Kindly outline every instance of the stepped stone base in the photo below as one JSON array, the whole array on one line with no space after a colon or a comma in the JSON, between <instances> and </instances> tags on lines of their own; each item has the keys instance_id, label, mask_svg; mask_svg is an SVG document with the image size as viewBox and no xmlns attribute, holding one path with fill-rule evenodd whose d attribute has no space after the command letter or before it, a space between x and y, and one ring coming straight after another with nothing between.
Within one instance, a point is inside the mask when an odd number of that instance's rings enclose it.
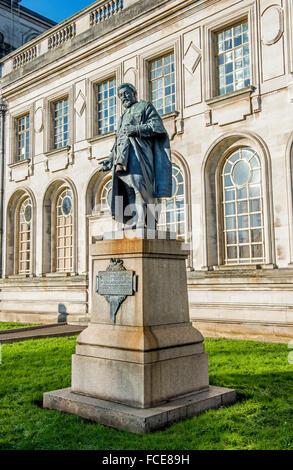
<instances>
[{"instance_id":1,"label":"stepped stone base","mask_svg":"<svg viewBox=\"0 0 293 470\"><path fill-rule=\"evenodd\" d=\"M157 237L162 232L154 233L154 239L147 239L144 231L124 231L118 239L99 240L90 247L91 262L90 291L92 312L91 323L77 338L76 351L72 358L72 380L70 389L45 393L43 407L75 414L111 427L132 432L148 432L165 427L174 422L197 415L206 410L235 402L237 394L233 390L209 386L209 375L208 356L205 352L203 336L190 323L187 289L186 262L189 252L180 241ZM117 312L111 315L110 300L115 303L122 299ZM99 291L102 277L108 284ZM131 281L129 286L123 274Z\"/></svg>"},{"instance_id":2,"label":"stepped stone base","mask_svg":"<svg viewBox=\"0 0 293 470\"><path fill-rule=\"evenodd\" d=\"M167 402L154 407L145 409L135 408L125 405L78 394L72 392L70 388L45 393L43 399L43 404L44 408L52 409L76 415L117 429L124 430L136 433L145 433L164 428L178 421L196 416L209 409L214 409L235 403L236 399L236 392L230 389L219 387L210 386L207 390L195 393L173 400Z\"/></svg>"}]
</instances>

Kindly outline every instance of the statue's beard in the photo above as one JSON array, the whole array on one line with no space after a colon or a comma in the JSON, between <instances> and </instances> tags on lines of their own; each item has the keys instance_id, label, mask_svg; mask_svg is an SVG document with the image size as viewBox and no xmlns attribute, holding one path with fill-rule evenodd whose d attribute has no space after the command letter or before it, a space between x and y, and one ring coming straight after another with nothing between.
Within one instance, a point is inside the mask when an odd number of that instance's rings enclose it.
<instances>
[{"instance_id":1,"label":"statue's beard","mask_svg":"<svg viewBox=\"0 0 293 470\"><path fill-rule=\"evenodd\" d=\"M123 103L122 103L125 108L128 108L132 106L133 102L129 100L124 100Z\"/></svg>"}]
</instances>

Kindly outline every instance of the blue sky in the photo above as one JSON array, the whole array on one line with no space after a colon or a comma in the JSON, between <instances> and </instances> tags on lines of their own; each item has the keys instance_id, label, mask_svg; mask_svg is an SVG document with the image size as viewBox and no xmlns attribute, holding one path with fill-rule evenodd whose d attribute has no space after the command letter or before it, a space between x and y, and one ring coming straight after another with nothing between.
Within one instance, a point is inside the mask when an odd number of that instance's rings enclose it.
<instances>
[{"instance_id":1,"label":"blue sky","mask_svg":"<svg viewBox=\"0 0 293 470\"><path fill-rule=\"evenodd\" d=\"M59 22L71 16L94 2L94 0L42 0L44 1L36 0L22 0L21 5L30 9L54 21Z\"/></svg>"}]
</instances>

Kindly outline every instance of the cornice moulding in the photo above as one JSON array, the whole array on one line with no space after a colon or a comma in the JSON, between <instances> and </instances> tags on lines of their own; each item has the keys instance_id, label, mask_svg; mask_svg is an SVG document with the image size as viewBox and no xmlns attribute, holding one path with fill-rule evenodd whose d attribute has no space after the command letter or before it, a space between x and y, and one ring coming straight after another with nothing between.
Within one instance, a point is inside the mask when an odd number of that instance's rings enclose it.
<instances>
[{"instance_id":1,"label":"cornice moulding","mask_svg":"<svg viewBox=\"0 0 293 470\"><path fill-rule=\"evenodd\" d=\"M130 21L128 16L132 8L138 8L137 5L131 5L128 10L127 6L119 15L111 17L107 22L99 24L76 36L72 41L69 49L66 43L57 50L61 52L65 50L65 54L59 58L57 63L54 51L50 51L42 55L22 68L12 72L3 77L2 84L3 96L7 97L23 89L22 81L25 77L26 86L29 86L40 80L45 78L61 70L87 58L101 51L105 52L118 43L126 39L129 41L131 37L135 37L143 25L144 30L149 27L153 27L155 23L170 17L180 10L186 10L195 8L202 9L211 4L217 3L221 0L187 0L184 2L175 0L172 8L169 1L163 0L161 4L164 7L160 13L157 12L158 4L153 0L152 5L147 11L142 11ZM41 40L51 35L61 27L68 23L78 19L81 12L66 20L29 43L23 48L18 49L11 54L5 57L5 61L11 59L20 53L24 49L30 47L34 44L38 44ZM102 24L105 30L102 35L98 35L99 27ZM82 42L81 46L77 46L72 53L72 46L76 43ZM88 6L82 13L91 11L94 8L92 4L90 9ZM144 3L149 3L149 0L139 3L141 10ZM38 66L37 71L31 70L34 64ZM94 47L90 46L93 42L99 40ZM81 53L80 49L85 46L87 49ZM48 61L48 54L52 54L52 59ZM111 35L111 39L107 39L107 35ZM30 78L28 77L35 72L35 75ZM123 27L122 31L117 29L122 26ZM121 22L122 16L124 21L121 26ZM49 66L50 70L43 70ZM16 74L19 75L12 80ZM16 86L17 81L21 83ZM134 27L134 20L136 23ZM88 35L88 41L86 41Z\"/></svg>"}]
</instances>

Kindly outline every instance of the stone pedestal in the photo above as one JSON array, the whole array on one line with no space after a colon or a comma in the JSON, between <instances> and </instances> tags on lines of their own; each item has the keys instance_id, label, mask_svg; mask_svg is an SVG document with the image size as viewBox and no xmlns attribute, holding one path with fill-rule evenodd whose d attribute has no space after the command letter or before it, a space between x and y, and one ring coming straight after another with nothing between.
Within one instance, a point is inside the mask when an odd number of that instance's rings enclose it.
<instances>
[{"instance_id":1,"label":"stone pedestal","mask_svg":"<svg viewBox=\"0 0 293 470\"><path fill-rule=\"evenodd\" d=\"M91 324L78 337L76 351L72 364L72 386L70 390L51 392L44 395L44 407L52 408L74 413L117 428L140 432L152 430L206 409L235 401L235 391L209 387L208 356L204 351L203 338L199 331L193 327L189 319L186 271L185 261L188 255L181 242L174 240L134 238L132 234L126 232L122 239L98 241L90 247L91 263L91 280L92 310ZM96 279L99 273L107 270L111 258L122 260L124 268L137 276L137 292L125 298L116 315L116 323L110 318L110 306L106 298L96 292ZM170 405L173 411L170 415ZM139 409L146 411L138 413Z\"/></svg>"}]
</instances>

